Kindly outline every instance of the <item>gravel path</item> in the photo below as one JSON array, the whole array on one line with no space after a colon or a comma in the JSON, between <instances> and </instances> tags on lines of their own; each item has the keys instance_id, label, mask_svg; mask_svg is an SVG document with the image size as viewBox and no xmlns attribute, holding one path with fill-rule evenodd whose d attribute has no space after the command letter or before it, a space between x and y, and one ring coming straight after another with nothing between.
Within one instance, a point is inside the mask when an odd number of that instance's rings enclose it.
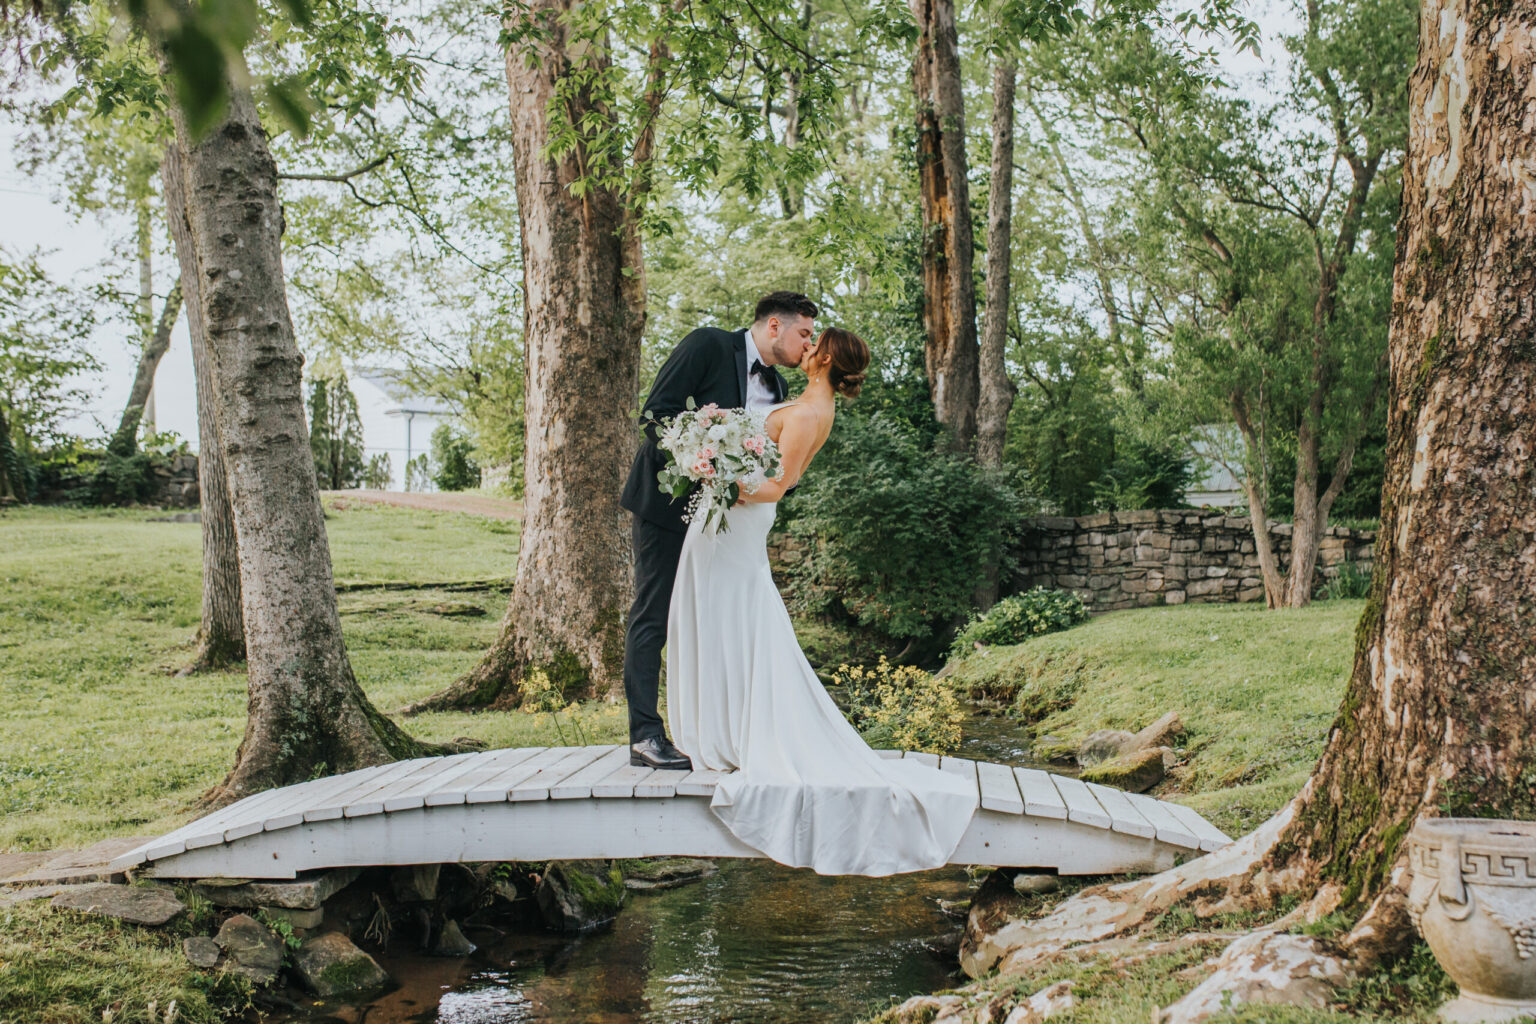
<instances>
[{"instance_id":1,"label":"gravel path","mask_svg":"<svg viewBox=\"0 0 1536 1024\"><path fill-rule=\"evenodd\" d=\"M453 511L502 520L521 520L523 513L523 503L515 499L476 494L452 492L426 493L358 489L354 490L329 490L320 492L326 499L333 499L341 508L349 501L371 502L429 511Z\"/></svg>"}]
</instances>

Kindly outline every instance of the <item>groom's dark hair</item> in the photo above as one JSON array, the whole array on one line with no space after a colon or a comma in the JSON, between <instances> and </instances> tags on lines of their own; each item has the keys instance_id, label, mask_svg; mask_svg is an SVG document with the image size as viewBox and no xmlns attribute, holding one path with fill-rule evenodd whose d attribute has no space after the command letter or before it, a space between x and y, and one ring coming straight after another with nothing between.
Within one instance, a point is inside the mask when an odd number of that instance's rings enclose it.
<instances>
[{"instance_id":1,"label":"groom's dark hair","mask_svg":"<svg viewBox=\"0 0 1536 1024\"><path fill-rule=\"evenodd\" d=\"M819 314L818 306L804 294L790 291L774 291L762 297L756 305L753 322L758 323L772 316L787 318L802 316L813 319Z\"/></svg>"}]
</instances>

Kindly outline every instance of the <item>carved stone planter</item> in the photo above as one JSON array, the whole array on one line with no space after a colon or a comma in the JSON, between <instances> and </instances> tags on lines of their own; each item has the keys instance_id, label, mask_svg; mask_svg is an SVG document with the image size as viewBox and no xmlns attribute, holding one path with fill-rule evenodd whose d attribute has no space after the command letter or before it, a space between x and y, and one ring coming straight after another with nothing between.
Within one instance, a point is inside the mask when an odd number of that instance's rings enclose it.
<instances>
[{"instance_id":1,"label":"carved stone planter","mask_svg":"<svg viewBox=\"0 0 1536 1024\"><path fill-rule=\"evenodd\" d=\"M1456 1022L1509 1021L1536 1016L1536 822L1442 818L1420 820L1408 837L1412 879L1408 899L1413 920L1440 963L1460 987L1461 995L1441 1008L1441 1019Z\"/></svg>"}]
</instances>

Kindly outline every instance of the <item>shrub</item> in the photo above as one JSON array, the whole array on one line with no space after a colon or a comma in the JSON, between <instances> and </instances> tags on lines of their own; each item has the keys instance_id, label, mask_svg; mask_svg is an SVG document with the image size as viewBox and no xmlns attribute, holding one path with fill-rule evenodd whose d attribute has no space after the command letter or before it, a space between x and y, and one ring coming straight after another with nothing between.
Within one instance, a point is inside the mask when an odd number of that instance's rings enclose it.
<instances>
[{"instance_id":1,"label":"shrub","mask_svg":"<svg viewBox=\"0 0 1536 1024\"><path fill-rule=\"evenodd\" d=\"M446 422L436 428L431 437L432 457L431 461L434 467L433 480L439 491L460 491L479 486L481 477L480 469L472 456L473 444L469 436Z\"/></svg>"},{"instance_id":2,"label":"shrub","mask_svg":"<svg viewBox=\"0 0 1536 1024\"><path fill-rule=\"evenodd\" d=\"M964 712L954 691L932 675L910 666L895 668L883 656L874 668L842 665L834 675L834 684L843 687L848 706L848 718L871 746L945 754L956 749L960 741Z\"/></svg>"},{"instance_id":3,"label":"shrub","mask_svg":"<svg viewBox=\"0 0 1536 1024\"><path fill-rule=\"evenodd\" d=\"M1034 636L1065 630L1086 620L1088 613L1082 601L1070 592L1036 587L1026 593L1005 598L984 613L973 615L969 623L956 637L951 649L951 657L963 657L978 645L989 646L1018 644Z\"/></svg>"},{"instance_id":4,"label":"shrub","mask_svg":"<svg viewBox=\"0 0 1536 1024\"><path fill-rule=\"evenodd\" d=\"M840 422L837 436L797 494L791 532L807 541L807 557L790 571L791 594L800 609L813 613L844 612L858 623L891 638L923 642L933 638L971 610L973 592L989 571L1004 563L1012 531L1022 514L1021 500L1002 474L979 468L966 457L932 449L916 430L881 416L867 421Z\"/></svg>"},{"instance_id":5,"label":"shrub","mask_svg":"<svg viewBox=\"0 0 1536 1024\"><path fill-rule=\"evenodd\" d=\"M1360 599L1368 596L1371 583L1371 573L1363 568L1356 562L1345 562L1340 564L1335 575L1326 579L1318 589L1318 597L1323 600Z\"/></svg>"}]
</instances>

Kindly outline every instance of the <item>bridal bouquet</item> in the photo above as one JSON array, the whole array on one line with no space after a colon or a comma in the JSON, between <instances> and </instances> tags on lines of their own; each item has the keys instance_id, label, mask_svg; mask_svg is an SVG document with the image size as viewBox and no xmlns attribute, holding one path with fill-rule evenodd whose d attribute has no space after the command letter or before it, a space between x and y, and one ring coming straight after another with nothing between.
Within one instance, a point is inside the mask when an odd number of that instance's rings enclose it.
<instances>
[{"instance_id":1,"label":"bridal bouquet","mask_svg":"<svg viewBox=\"0 0 1536 1024\"><path fill-rule=\"evenodd\" d=\"M712 403L695 409L691 398L687 410L659 424L658 444L668 463L658 474L659 489L677 499L698 485L686 508L689 521L697 521L702 515L706 530L717 521L722 532L728 529L724 513L736 502L742 490L753 492L762 481L778 475L780 462L777 446L764 432L764 419L741 409L723 409Z\"/></svg>"}]
</instances>

